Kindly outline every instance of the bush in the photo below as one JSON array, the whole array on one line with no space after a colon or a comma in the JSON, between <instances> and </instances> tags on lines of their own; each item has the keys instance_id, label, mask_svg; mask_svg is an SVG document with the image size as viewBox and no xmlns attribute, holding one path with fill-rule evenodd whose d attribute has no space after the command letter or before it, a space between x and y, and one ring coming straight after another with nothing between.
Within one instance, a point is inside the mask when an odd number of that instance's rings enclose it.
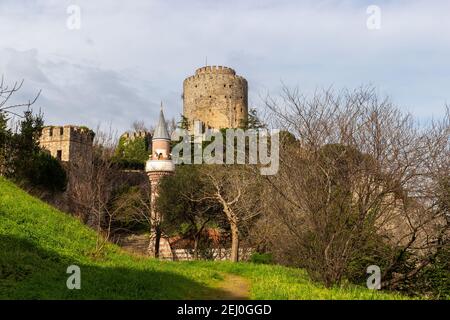
<instances>
[{"instance_id":1,"label":"bush","mask_svg":"<svg viewBox=\"0 0 450 320\"><path fill-rule=\"evenodd\" d=\"M412 279L410 283L408 283L407 292L416 294L419 293L425 293L430 296L437 299L450 299L450 250L448 246L440 249L431 264L430 264L418 273L416 277Z\"/></svg>"},{"instance_id":2,"label":"bush","mask_svg":"<svg viewBox=\"0 0 450 320\"><path fill-rule=\"evenodd\" d=\"M138 163L143 164L149 159L150 145L150 137L137 137L132 140L129 140L124 137L121 137L118 144L117 148L115 152L115 159L119 162L123 161L124 164L134 164Z\"/></svg>"},{"instance_id":3,"label":"bush","mask_svg":"<svg viewBox=\"0 0 450 320\"><path fill-rule=\"evenodd\" d=\"M250 262L258 264L272 264L273 262L273 257L271 253L260 253L256 252L252 254L250 258Z\"/></svg>"},{"instance_id":4,"label":"bush","mask_svg":"<svg viewBox=\"0 0 450 320\"><path fill-rule=\"evenodd\" d=\"M51 191L64 191L67 183L67 178L66 173L60 162L49 154L41 151L33 156L29 167L24 171L25 177L24 177L31 185L43 187Z\"/></svg>"},{"instance_id":5,"label":"bush","mask_svg":"<svg viewBox=\"0 0 450 320\"><path fill-rule=\"evenodd\" d=\"M391 257L399 255L398 249L384 242L381 236L374 235L370 238L366 239L366 245L365 249L355 253L347 267L344 277L354 284L365 285L368 276L367 269L370 265L378 265L383 271L387 268L390 262ZM407 257L404 254L403 262L404 264ZM387 276L390 277L391 273Z\"/></svg>"},{"instance_id":6,"label":"bush","mask_svg":"<svg viewBox=\"0 0 450 320\"><path fill-rule=\"evenodd\" d=\"M140 161L138 160L134 160L124 159L114 158L113 160L114 164L118 166L120 169L129 170L144 170L145 168L145 162Z\"/></svg>"}]
</instances>

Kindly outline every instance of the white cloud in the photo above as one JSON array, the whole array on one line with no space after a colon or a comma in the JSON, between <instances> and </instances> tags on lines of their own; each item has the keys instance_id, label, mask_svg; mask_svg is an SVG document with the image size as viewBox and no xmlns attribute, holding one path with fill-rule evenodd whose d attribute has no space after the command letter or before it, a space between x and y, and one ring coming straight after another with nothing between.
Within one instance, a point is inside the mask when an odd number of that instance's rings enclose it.
<instances>
[{"instance_id":1,"label":"white cloud","mask_svg":"<svg viewBox=\"0 0 450 320\"><path fill-rule=\"evenodd\" d=\"M85 64L78 64L56 57L49 60L41 58L36 48L28 51L18 51L14 49L1 49L0 54L3 57L1 67L5 72L5 78L9 80L13 79L18 80L25 79L24 86L15 98L14 102L26 101L32 97L42 88L42 93L36 105L44 114L46 122L50 124L69 124L87 125L91 127L95 127L100 124L112 124L121 131L130 126L130 121L143 118L148 122L148 118L156 117L159 101L152 101L142 94L140 82L135 83L124 75L116 71ZM161 90L149 87L148 93L153 91L153 95L157 96ZM16 79L18 74L22 79Z\"/></svg>"},{"instance_id":2,"label":"white cloud","mask_svg":"<svg viewBox=\"0 0 450 320\"><path fill-rule=\"evenodd\" d=\"M123 2L77 0L69 1L51 0L20 1L7 0L0 3L0 36L1 40L0 67L10 80L25 78L29 92L42 88L47 120L57 123L86 123L90 125L109 120L119 130L125 130L133 120L142 117L148 122L154 121L160 99L165 101L168 115L178 117L182 109L181 93L183 79L204 63L206 55L210 64L230 65L249 80L251 102L258 104L257 95L266 90L276 91L282 80L289 85L297 85L307 93L319 86L351 87L371 83L379 87L381 92L389 94L396 103L422 117L441 113L445 102L450 100L448 90L450 83L450 26L450 3L446 1L287 1L163 1L131 0ZM366 8L373 2L380 6L382 14L381 31L369 31L366 27ZM71 3L81 7L81 30L73 31L66 29L67 7Z\"/></svg>"}]
</instances>

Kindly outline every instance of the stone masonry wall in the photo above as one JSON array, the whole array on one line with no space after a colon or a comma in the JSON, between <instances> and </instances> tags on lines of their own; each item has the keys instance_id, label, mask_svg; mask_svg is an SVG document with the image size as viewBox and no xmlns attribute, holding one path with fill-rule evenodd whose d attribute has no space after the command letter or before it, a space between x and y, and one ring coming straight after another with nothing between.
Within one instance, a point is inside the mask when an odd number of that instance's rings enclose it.
<instances>
[{"instance_id":1,"label":"stone masonry wall","mask_svg":"<svg viewBox=\"0 0 450 320\"><path fill-rule=\"evenodd\" d=\"M60 161L73 162L79 161L81 158L85 159L92 155L93 135L89 129L75 126L71 126L48 126L43 128L40 140L40 144L41 148L48 150L53 157L58 158L58 151L60 154Z\"/></svg>"},{"instance_id":2,"label":"stone masonry wall","mask_svg":"<svg viewBox=\"0 0 450 320\"><path fill-rule=\"evenodd\" d=\"M183 81L183 114L188 120L192 129L194 120L200 120L208 127L217 129L222 128L232 128L239 127L248 117L248 85L246 79L240 76L231 68L219 66L208 66L197 69L194 76L189 77Z\"/></svg>"}]
</instances>

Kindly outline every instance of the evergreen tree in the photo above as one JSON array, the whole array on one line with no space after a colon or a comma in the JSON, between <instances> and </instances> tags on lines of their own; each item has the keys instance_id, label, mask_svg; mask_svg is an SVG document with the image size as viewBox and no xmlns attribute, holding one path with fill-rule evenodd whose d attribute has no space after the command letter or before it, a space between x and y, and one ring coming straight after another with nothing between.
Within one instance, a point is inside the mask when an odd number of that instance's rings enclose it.
<instances>
[{"instance_id":1,"label":"evergreen tree","mask_svg":"<svg viewBox=\"0 0 450 320\"><path fill-rule=\"evenodd\" d=\"M7 171L9 159L9 146L11 139L11 131L8 127L8 119L5 112L0 112L0 176L6 175Z\"/></svg>"},{"instance_id":2,"label":"evergreen tree","mask_svg":"<svg viewBox=\"0 0 450 320\"><path fill-rule=\"evenodd\" d=\"M259 117L256 109L255 108L251 108L249 111L248 115L248 119L243 121L244 122L240 125L245 129L259 129L266 128L266 125L262 123L262 122Z\"/></svg>"},{"instance_id":3,"label":"evergreen tree","mask_svg":"<svg viewBox=\"0 0 450 320\"><path fill-rule=\"evenodd\" d=\"M218 217L221 217L221 208L219 203L215 201L196 201L196 199L201 198L208 186L204 184L198 166L178 166L174 175L166 176L162 178L158 187L159 195L156 200L157 211L161 213L163 217L161 226L164 232L171 234L178 234L193 239L194 258L198 259L203 240L204 232L209 226L216 226L218 222Z\"/></svg>"},{"instance_id":4,"label":"evergreen tree","mask_svg":"<svg viewBox=\"0 0 450 320\"><path fill-rule=\"evenodd\" d=\"M187 130L189 130L189 122L188 118L183 115L181 115L181 119L178 123L179 128Z\"/></svg>"},{"instance_id":5,"label":"evergreen tree","mask_svg":"<svg viewBox=\"0 0 450 320\"><path fill-rule=\"evenodd\" d=\"M20 131L13 136L14 152L14 170L16 174L23 177L27 177L27 172L32 166L34 156L40 152L39 144L39 140L44 123L42 114L33 114L32 110L28 110L24 112L24 116L19 125Z\"/></svg>"},{"instance_id":6,"label":"evergreen tree","mask_svg":"<svg viewBox=\"0 0 450 320\"><path fill-rule=\"evenodd\" d=\"M149 136L143 137L136 137L132 139L122 136L119 140L119 142L115 152L114 159L117 163L119 163L122 167L129 168L139 169L144 167L145 163L149 158L150 149L150 145L151 145Z\"/></svg>"}]
</instances>

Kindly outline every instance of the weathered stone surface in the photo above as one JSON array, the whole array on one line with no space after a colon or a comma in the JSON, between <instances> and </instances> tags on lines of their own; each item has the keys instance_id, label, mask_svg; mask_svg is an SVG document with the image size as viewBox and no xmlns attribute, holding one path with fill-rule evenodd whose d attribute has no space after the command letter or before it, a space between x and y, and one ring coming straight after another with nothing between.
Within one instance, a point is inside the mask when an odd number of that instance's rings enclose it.
<instances>
[{"instance_id":1,"label":"weathered stone surface","mask_svg":"<svg viewBox=\"0 0 450 320\"><path fill-rule=\"evenodd\" d=\"M94 135L92 131L87 128L68 125L63 126L48 126L43 128L40 140L40 146L44 149L49 151L52 156L66 162L77 162L82 159L86 159L92 157L92 148Z\"/></svg>"},{"instance_id":2,"label":"weathered stone surface","mask_svg":"<svg viewBox=\"0 0 450 320\"><path fill-rule=\"evenodd\" d=\"M237 75L233 69L221 66L206 66L196 70L195 75L191 76L184 80L183 87L183 114L188 120L192 129L194 120L201 120L207 128L235 128L241 126L243 122L248 119L248 87L247 80L242 77Z\"/></svg>"}]
</instances>

